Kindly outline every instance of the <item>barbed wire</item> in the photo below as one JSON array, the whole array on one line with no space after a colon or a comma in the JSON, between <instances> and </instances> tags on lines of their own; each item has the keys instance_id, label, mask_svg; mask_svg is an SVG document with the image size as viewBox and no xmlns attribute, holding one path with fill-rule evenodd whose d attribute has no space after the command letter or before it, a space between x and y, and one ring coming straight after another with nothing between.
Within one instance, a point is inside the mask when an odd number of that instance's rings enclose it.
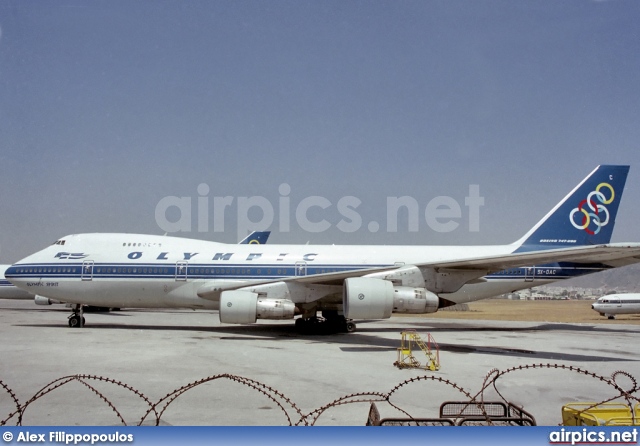
<instances>
[{"instance_id":1,"label":"barbed wire","mask_svg":"<svg viewBox=\"0 0 640 446\"><path fill-rule=\"evenodd\" d=\"M172 391L154 402L140 391L125 383L108 377L81 374L65 376L54 380L39 390L22 405L15 393L7 384L0 380L0 384L5 394L15 407L0 421L0 425L5 425L14 418L17 426L22 426L26 410L42 398L73 382L77 382L87 389L112 411L121 425L127 425L125 418L112 400L108 398L104 391L98 389L94 383L105 383L125 390L144 403L145 410L137 424L142 425L151 417L153 425L158 426L170 405L188 392L205 384L221 380L230 381L246 387L269 399L280 409L288 425L315 425L320 417L329 409L344 405L380 402L385 402L414 422L416 418L392 399L400 390L418 383L431 383L443 385L463 395L466 403L460 408L460 415L470 406L476 406L481 412L487 424L492 424L491 417L485 409L485 393L490 387L507 405L512 405L499 389L499 383L506 377L517 373L543 369L562 372L576 373L601 382L612 388L612 397L587 406L580 412L586 411L601 404L623 398L631 409L632 420L637 423L632 405L640 403L638 381L633 375L626 371L618 370L609 377L603 376L578 367L549 363L540 363L512 367L504 370L492 369L486 374L480 390L474 395L453 381L435 375L426 375L409 378L397 384L386 393L373 391L347 394L305 414L294 401L273 387L250 378L229 374L219 374L196 380ZM620 381L627 378L629 385L624 387ZM0 396L0 403L5 399Z\"/></svg>"}]
</instances>

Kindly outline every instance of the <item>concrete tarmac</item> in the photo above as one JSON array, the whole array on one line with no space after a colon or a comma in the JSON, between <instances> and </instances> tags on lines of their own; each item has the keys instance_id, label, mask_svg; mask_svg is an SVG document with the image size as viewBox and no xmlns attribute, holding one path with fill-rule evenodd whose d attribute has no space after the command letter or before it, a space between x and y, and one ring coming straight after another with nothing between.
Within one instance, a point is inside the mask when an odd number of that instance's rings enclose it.
<instances>
[{"instance_id":1,"label":"concrete tarmac","mask_svg":"<svg viewBox=\"0 0 640 446\"><path fill-rule=\"evenodd\" d=\"M67 324L68 309L61 306L38 307L31 301L0 301L0 379L6 388L0 390L0 419L8 425L90 425L153 424L170 425L365 425L371 399L386 400L376 403L383 417L435 418L443 401L463 401L479 394L488 373L495 369L504 373L484 393L484 401L500 400L499 395L532 414L539 425L561 425L561 408L566 403L609 400L621 394L609 381L614 373L617 385L629 390L640 377L640 325L578 324L439 319L424 317L395 317L380 321L357 321L357 332L325 335L297 335L292 321L264 322L247 326L220 324L217 312L182 310L128 310L106 313L85 313L86 327L70 329ZM414 330L425 338L429 332L439 345L440 371L395 368L402 330ZM55 381L72 375L89 375L93 378ZM414 355L424 364L427 358L418 350ZM16 413L18 405L23 408L22 419Z\"/></svg>"}]
</instances>

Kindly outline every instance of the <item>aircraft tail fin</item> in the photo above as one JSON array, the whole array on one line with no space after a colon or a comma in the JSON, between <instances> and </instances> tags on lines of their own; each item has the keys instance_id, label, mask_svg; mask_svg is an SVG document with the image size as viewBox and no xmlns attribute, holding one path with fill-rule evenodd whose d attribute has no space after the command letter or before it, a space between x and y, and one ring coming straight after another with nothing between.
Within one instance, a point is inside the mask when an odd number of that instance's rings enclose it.
<instances>
[{"instance_id":1,"label":"aircraft tail fin","mask_svg":"<svg viewBox=\"0 0 640 446\"><path fill-rule=\"evenodd\" d=\"M593 171L524 236L513 244L518 246L514 252L522 252L561 248L575 246L605 244L610 242L620 201L630 166L618 165L600 165Z\"/></svg>"},{"instance_id":2,"label":"aircraft tail fin","mask_svg":"<svg viewBox=\"0 0 640 446\"><path fill-rule=\"evenodd\" d=\"M239 244L266 244L267 241L270 235L270 231L255 231L251 233L241 241L240 240Z\"/></svg>"}]
</instances>

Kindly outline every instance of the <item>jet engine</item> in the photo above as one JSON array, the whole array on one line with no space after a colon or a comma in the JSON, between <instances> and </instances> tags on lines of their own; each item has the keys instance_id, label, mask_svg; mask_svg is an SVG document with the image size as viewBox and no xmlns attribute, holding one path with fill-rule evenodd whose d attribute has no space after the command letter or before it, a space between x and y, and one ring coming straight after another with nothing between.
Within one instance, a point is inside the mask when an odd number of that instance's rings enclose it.
<instances>
[{"instance_id":1,"label":"jet engine","mask_svg":"<svg viewBox=\"0 0 640 446\"><path fill-rule=\"evenodd\" d=\"M390 317L393 309L394 291L392 283L386 280L374 278L361 277L345 279L343 290L343 310L345 318L350 319L384 319Z\"/></svg>"},{"instance_id":2,"label":"jet engine","mask_svg":"<svg viewBox=\"0 0 640 446\"><path fill-rule=\"evenodd\" d=\"M36 305L50 305L53 303L52 300L49 299L45 297L38 295L36 295L34 300Z\"/></svg>"},{"instance_id":3,"label":"jet engine","mask_svg":"<svg viewBox=\"0 0 640 446\"><path fill-rule=\"evenodd\" d=\"M255 323L257 319L270 319L274 320L291 319L294 317L295 305L292 301L285 299L272 299L260 298L258 293L244 290L235 290L233 291L225 291L221 293L219 316L222 323L246 324Z\"/></svg>"},{"instance_id":4,"label":"jet engine","mask_svg":"<svg viewBox=\"0 0 640 446\"><path fill-rule=\"evenodd\" d=\"M426 313L432 313L437 311L439 307L439 297L424 288L404 287L397 286L399 287L394 287L394 292L393 311L399 313L421 314Z\"/></svg>"},{"instance_id":5,"label":"jet engine","mask_svg":"<svg viewBox=\"0 0 640 446\"><path fill-rule=\"evenodd\" d=\"M361 278L349 278L345 280L343 294L343 306L344 316L349 319L380 319L389 318L393 312L415 314L432 313L437 311L439 306L439 296L421 287L412 287L398 286L394 287L390 281L374 278L363 277Z\"/></svg>"}]
</instances>

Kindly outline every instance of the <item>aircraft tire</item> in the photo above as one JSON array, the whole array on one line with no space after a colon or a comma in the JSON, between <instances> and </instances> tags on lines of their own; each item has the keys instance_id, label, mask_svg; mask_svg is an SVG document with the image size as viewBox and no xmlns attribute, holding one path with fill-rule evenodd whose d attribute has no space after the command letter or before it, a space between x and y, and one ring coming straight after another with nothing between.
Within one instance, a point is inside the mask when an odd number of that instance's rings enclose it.
<instances>
[{"instance_id":1,"label":"aircraft tire","mask_svg":"<svg viewBox=\"0 0 640 446\"><path fill-rule=\"evenodd\" d=\"M81 319L79 315L74 315L69 318L69 319L68 323L70 328L77 328L81 326L80 321L81 323ZM85 319L86 318L82 317L82 326L86 325L85 324Z\"/></svg>"}]
</instances>

